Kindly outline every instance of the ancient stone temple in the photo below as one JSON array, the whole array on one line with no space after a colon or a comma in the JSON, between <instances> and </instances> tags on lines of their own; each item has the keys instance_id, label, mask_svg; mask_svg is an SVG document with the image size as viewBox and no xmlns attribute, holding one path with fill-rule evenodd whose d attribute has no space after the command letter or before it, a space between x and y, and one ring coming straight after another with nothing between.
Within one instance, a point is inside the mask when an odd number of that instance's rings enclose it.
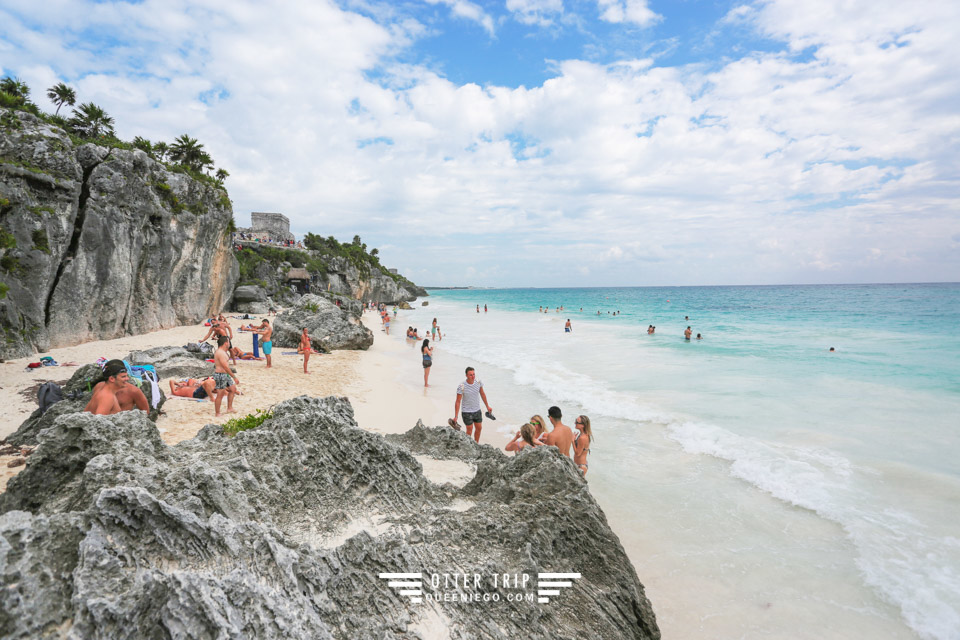
<instances>
[{"instance_id":1,"label":"ancient stone temple","mask_svg":"<svg viewBox=\"0 0 960 640\"><path fill-rule=\"evenodd\" d=\"M288 240L295 240L294 236L290 231L290 221L286 216L280 213L256 212L251 212L252 225L251 229L254 234L262 234L267 237L263 239L279 241Z\"/></svg>"}]
</instances>

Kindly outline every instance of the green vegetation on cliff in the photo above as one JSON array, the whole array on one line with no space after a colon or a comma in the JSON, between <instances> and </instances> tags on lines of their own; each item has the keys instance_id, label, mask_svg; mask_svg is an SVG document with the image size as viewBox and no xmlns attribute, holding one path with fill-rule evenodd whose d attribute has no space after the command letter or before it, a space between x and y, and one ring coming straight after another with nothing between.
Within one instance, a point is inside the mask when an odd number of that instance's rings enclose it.
<instances>
[{"instance_id":1,"label":"green vegetation on cliff","mask_svg":"<svg viewBox=\"0 0 960 640\"><path fill-rule=\"evenodd\" d=\"M78 99L74 90L61 82L49 88L45 94L57 108L54 114L45 113L30 98L30 87L18 78L5 77L0 80L0 107L30 113L43 121L63 129L76 145L92 143L102 146L127 150L140 149L172 171L186 174L199 181L224 190L224 180L230 175L224 168L216 169L212 158L199 141L185 134L176 138L172 144L161 142L154 143L139 136L135 137L133 142L125 142L116 137L113 118L101 107L91 102L83 103L74 109L70 117L60 116L58 111L65 105L73 107ZM20 122L6 113L0 121L0 126L5 129L20 128ZM225 195L220 204L230 203Z\"/></svg>"}]
</instances>

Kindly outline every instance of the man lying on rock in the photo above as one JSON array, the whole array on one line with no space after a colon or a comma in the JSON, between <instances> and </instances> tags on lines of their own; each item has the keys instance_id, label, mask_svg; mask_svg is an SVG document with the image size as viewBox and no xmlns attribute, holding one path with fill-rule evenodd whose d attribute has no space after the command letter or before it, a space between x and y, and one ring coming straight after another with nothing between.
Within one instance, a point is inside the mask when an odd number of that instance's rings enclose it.
<instances>
[{"instance_id":1,"label":"man lying on rock","mask_svg":"<svg viewBox=\"0 0 960 640\"><path fill-rule=\"evenodd\" d=\"M145 412L149 412L149 404L143 392L136 386L128 382L128 375L123 360L109 360L105 365L101 376L93 389L93 395L83 411L98 415L108 415L136 408Z\"/></svg>"},{"instance_id":2,"label":"man lying on rock","mask_svg":"<svg viewBox=\"0 0 960 640\"><path fill-rule=\"evenodd\" d=\"M216 384L212 376L201 379L190 378L184 381L169 381L171 394L175 396L199 399L208 398L212 402L214 401L215 389Z\"/></svg>"}]
</instances>

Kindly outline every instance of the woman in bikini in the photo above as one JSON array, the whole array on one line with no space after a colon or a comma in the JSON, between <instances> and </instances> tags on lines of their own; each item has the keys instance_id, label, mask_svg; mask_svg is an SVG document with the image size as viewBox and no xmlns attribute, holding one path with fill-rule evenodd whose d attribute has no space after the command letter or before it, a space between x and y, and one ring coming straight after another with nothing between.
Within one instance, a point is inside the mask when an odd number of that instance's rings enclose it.
<instances>
[{"instance_id":1,"label":"woman in bikini","mask_svg":"<svg viewBox=\"0 0 960 640\"><path fill-rule=\"evenodd\" d=\"M421 347L422 359L422 364L424 372L424 386L428 387L428 381L430 370L432 366L432 357L433 349L429 345L429 339L424 339Z\"/></svg>"},{"instance_id":2,"label":"woman in bikini","mask_svg":"<svg viewBox=\"0 0 960 640\"><path fill-rule=\"evenodd\" d=\"M546 421L539 415L534 415L529 419L529 423L533 425L535 429L534 439L541 441L546 432Z\"/></svg>"},{"instance_id":3,"label":"woman in bikini","mask_svg":"<svg viewBox=\"0 0 960 640\"><path fill-rule=\"evenodd\" d=\"M574 462L585 478L588 468L587 459L592 441L592 433L590 423L590 419L584 415L579 415L575 421L575 429L573 446L574 450Z\"/></svg>"},{"instance_id":4,"label":"woman in bikini","mask_svg":"<svg viewBox=\"0 0 960 640\"><path fill-rule=\"evenodd\" d=\"M304 356L304 374L311 374L308 370L308 363L310 354L314 352L311 345L311 340L306 327L302 329L301 339L298 348L297 353Z\"/></svg>"},{"instance_id":5,"label":"woman in bikini","mask_svg":"<svg viewBox=\"0 0 960 640\"><path fill-rule=\"evenodd\" d=\"M526 423L521 428L513 440L506 445L505 450L519 453L524 447L534 447L541 446L544 444L535 438L536 427L530 423Z\"/></svg>"}]
</instances>

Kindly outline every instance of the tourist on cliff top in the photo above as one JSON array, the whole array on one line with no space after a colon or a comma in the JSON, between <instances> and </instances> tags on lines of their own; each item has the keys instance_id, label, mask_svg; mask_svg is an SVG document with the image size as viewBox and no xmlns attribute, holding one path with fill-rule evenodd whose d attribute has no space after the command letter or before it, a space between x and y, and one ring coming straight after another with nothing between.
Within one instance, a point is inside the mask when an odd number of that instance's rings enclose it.
<instances>
[{"instance_id":1,"label":"tourist on cliff top","mask_svg":"<svg viewBox=\"0 0 960 640\"><path fill-rule=\"evenodd\" d=\"M526 447L532 447L543 446L543 443L537 440L534 435L537 429L530 423L525 423L517 433L514 439L505 446L506 451L513 451L518 453Z\"/></svg>"},{"instance_id":2,"label":"tourist on cliff top","mask_svg":"<svg viewBox=\"0 0 960 640\"><path fill-rule=\"evenodd\" d=\"M574 438L572 430L566 425L561 422L562 413L558 406L551 406L548 411L548 416L553 427L552 431L543 437L544 444L556 446L563 455L570 456L570 448Z\"/></svg>"},{"instance_id":3,"label":"tourist on cliff top","mask_svg":"<svg viewBox=\"0 0 960 640\"><path fill-rule=\"evenodd\" d=\"M422 360L422 364L424 372L424 386L428 387L428 381L430 370L432 366L432 360L433 348L429 346L429 339L424 339L421 348Z\"/></svg>"},{"instance_id":4,"label":"tourist on cliff top","mask_svg":"<svg viewBox=\"0 0 960 640\"><path fill-rule=\"evenodd\" d=\"M236 385L240 383L236 375L231 371L228 360L229 339L225 336L221 336L218 340L218 348L214 355L214 361L215 367L213 377L215 384L216 396L215 401L215 415L219 416L223 396L227 394L228 400L226 413L236 413L232 406L234 397L238 392Z\"/></svg>"},{"instance_id":5,"label":"tourist on cliff top","mask_svg":"<svg viewBox=\"0 0 960 640\"><path fill-rule=\"evenodd\" d=\"M128 374L123 361L114 359L107 362L104 366L102 374L93 389L93 395L83 411L98 415L108 415L137 408L143 411L149 411L149 405L145 396L139 388L128 382Z\"/></svg>"},{"instance_id":6,"label":"tourist on cliff top","mask_svg":"<svg viewBox=\"0 0 960 640\"><path fill-rule=\"evenodd\" d=\"M575 425L576 431L574 435L573 447L574 451L574 462L585 478L588 466L587 459L593 439L590 423L590 419L586 415L581 415L575 421Z\"/></svg>"},{"instance_id":7,"label":"tourist on cliff top","mask_svg":"<svg viewBox=\"0 0 960 640\"><path fill-rule=\"evenodd\" d=\"M308 361L311 353L313 353L310 337L308 333L308 328L304 327L302 331L301 339L298 348L298 353L304 355L304 374L311 374L308 370Z\"/></svg>"},{"instance_id":8,"label":"tourist on cliff top","mask_svg":"<svg viewBox=\"0 0 960 640\"><path fill-rule=\"evenodd\" d=\"M202 380L191 378L184 381L176 381L170 380L171 395L176 396L198 399L202 399L206 397L212 402L214 401L215 389L215 380L211 377L207 377Z\"/></svg>"},{"instance_id":9,"label":"tourist on cliff top","mask_svg":"<svg viewBox=\"0 0 960 640\"><path fill-rule=\"evenodd\" d=\"M479 442L482 426L483 415L480 402L486 407L486 415L492 419L492 409L487 401L482 382L477 378L474 367L467 367L465 371L466 379L458 385L455 406L455 416L449 423L456 424L457 413L463 418L468 436L473 435L476 442Z\"/></svg>"},{"instance_id":10,"label":"tourist on cliff top","mask_svg":"<svg viewBox=\"0 0 960 640\"><path fill-rule=\"evenodd\" d=\"M260 328L260 329L253 331L261 336L260 341L260 345L266 359L266 368L272 368L272 362L271 358L272 348L272 328L268 319L263 319Z\"/></svg>"}]
</instances>

